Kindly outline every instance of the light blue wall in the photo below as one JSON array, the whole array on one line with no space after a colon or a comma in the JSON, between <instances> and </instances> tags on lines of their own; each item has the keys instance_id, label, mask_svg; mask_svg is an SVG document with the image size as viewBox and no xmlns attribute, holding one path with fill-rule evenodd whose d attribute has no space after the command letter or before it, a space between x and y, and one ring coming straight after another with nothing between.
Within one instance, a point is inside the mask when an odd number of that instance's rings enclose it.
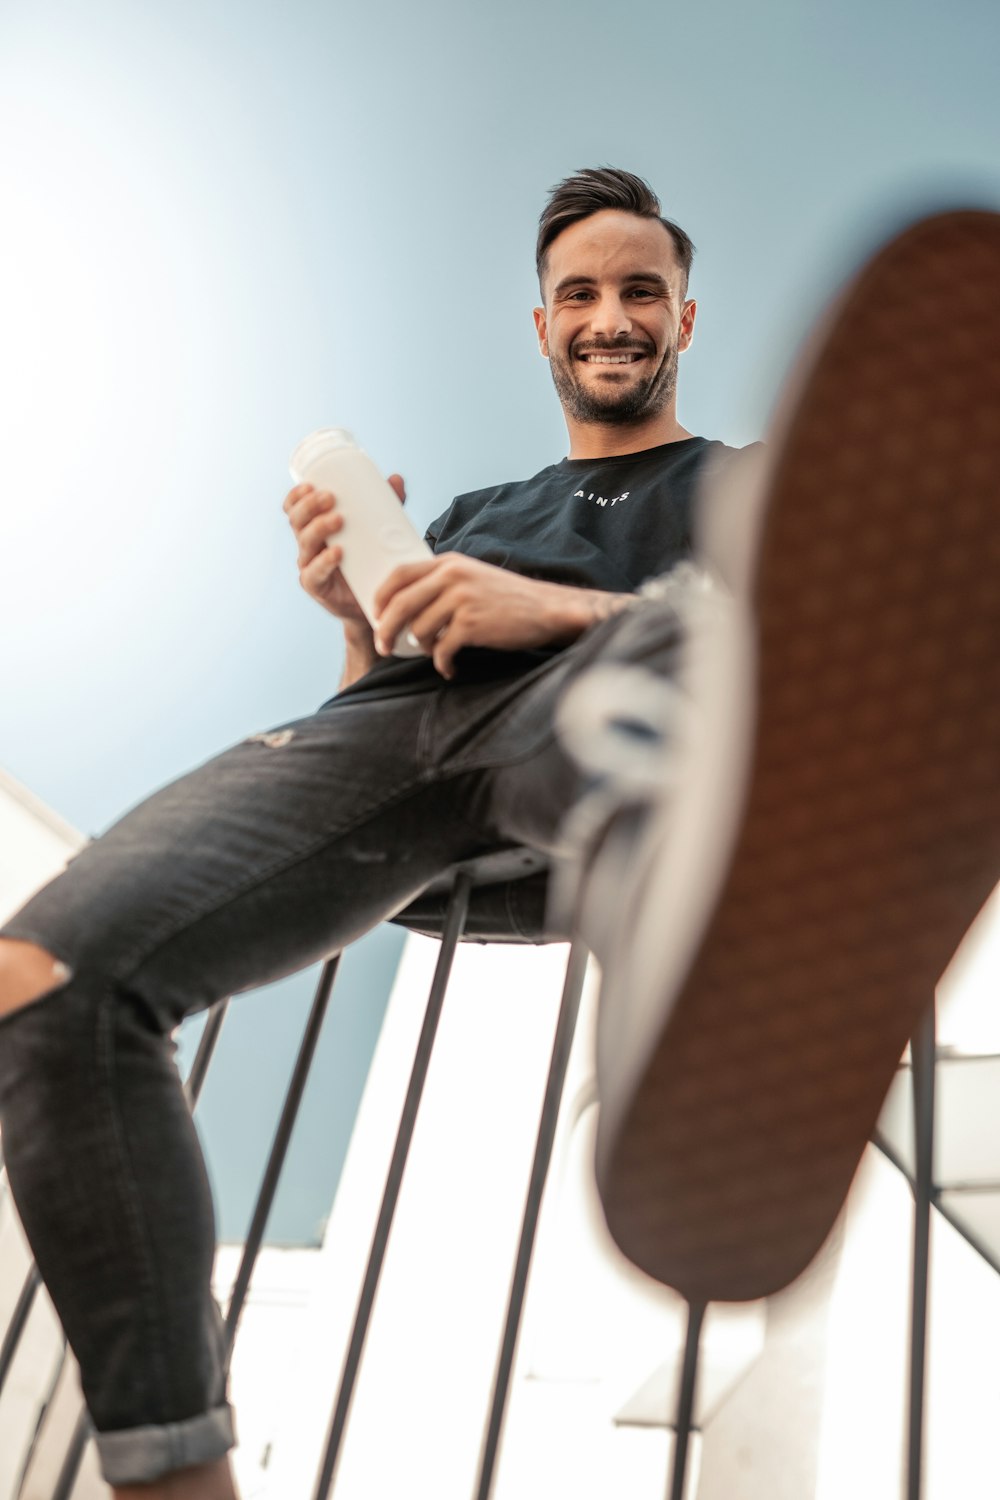
<instances>
[{"instance_id":1,"label":"light blue wall","mask_svg":"<svg viewBox=\"0 0 1000 1500\"><path fill-rule=\"evenodd\" d=\"M155 785L248 731L303 713L333 690L341 659L337 627L299 591L281 505L290 447L315 424L348 424L381 462L406 474L417 519L426 522L459 490L530 472L564 453L562 424L531 328L533 226L547 186L576 167L610 161L644 173L699 246L692 289L702 304L696 343L682 363L680 417L689 428L739 443L758 435L789 352L840 274L911 203L966 196L1000 200L1000 121L996 86L1000 9L990 0L939 3L657 0L460 3L286 4L15 0L0 12L0 763L81 828L93 832ZM398 940L383 933L353 959L275 1221L277 1238L309 1237L326 1209ZM238 1236L279 1084L275 1056L294 1046L290 1019L305 1003L298 981L274 997L244 1000L226 1042L254 1073L252 1085L223 1054L202 1112L220 1196L222 1232ZM928 288L928 339L948 312L948 287Z\"/></svg>"}]
</instances>

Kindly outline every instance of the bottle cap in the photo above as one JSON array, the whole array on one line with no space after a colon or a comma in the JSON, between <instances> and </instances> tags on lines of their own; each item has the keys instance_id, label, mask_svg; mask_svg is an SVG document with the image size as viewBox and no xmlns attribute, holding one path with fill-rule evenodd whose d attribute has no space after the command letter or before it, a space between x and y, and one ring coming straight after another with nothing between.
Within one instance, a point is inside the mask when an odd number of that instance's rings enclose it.
<instances>
[{"instance_id":1,"label":"bottle cap","mask_svg":"<svg viewBox=\"0 0 1000 1500\"><path fill-rule=\"evenodd\" d=\"M293 451L289 463L291 475L298 484L307 477L310 468L321 456L334 450L348 448L356 449L358 446L353 436L348 430L341 428L325 428L314 431L302 440Z\"/></svg>"}]
</instances>

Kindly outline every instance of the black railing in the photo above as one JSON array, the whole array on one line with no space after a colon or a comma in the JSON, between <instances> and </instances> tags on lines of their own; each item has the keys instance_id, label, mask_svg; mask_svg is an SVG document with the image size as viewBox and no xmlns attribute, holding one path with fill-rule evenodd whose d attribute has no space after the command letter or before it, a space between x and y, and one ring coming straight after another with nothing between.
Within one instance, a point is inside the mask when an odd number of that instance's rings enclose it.
<instances>
[{"instance_id":1,"label":"black railing","mask_svg":"<svg viewBox=\"0 0 1000 1500\"><path fill-rule=\"evenodd\" d=\"M457 869L441 920L441 946L359 1298L312 1500L330 1500L372 1311L456 947L465 929L474 877L472 868ZM480 1454L473 1500L491 1500L541 1204L545 1188L586 967L586 950L575 944L570 952L538 1134ZM915 1193L915 1215L907 1500L919 1500L921 1488L924 1406L924 1357L929 1266L929 1210L941 1206L933 1178L935 1036L933 1009L912 1047L916 1168L908 1177ZM225 1322L227 1345L231 1354L340 963L336 954L323 966L261 1180L244 1249L230 1295ZM694 1399L699 1342L705 1307L692 1307L689 1318L677 1409L668 1423L677 1434L668 1493L675 1500L684 1493L689 1435L694 1426ZM0 1396L8 1378L41 1284L34 1266L28 1269L0 1345ZM184 1087L193 1110L197 1105L230 1003L224 1000L210 1010ZM51 1500L71 1500L91 1430L81 1403ZM875 1141L902 1171L904 1165L886 1141ZM984 1253L960 1222L947 1215L956 1229L980 1252Z\"/></svg>"},{"instance_id":2,"label":"black railing","mask_svg":"<svg viewBox=\"0 0 1000 1500\"><path fill-rule=\"evenodd\" d=\"M326 1500L331 1495L374 1301L456 947L465 930L477 870L475 865L457 868L440 912L441 948L405 1099L383 1196L312 1500ZM578 945L571 948L539 1132L485 1430L476 1489L477 1500L487 1500L491 1494L533 1248L586 967L586 951ZM330 998L340 958L335 954L323 967L259 1188L240 1264L232 1287L225 1320L227 1344L231 1354ZM224 999L210 1010L184 1087L192 1110L196 1108L230 1003ZM0 1394L26 1326L39 1285L38 1272L30 1268L0 1349ZM71 1500L91 1430L81 1402L72 1435L68 1440L52 1500ZM495 856L493 864L484 863L491 893L497 891ZM429 924L426 899L413 925L422 931ZM537 879L539 861L520 859L528 874ZM490 921L495 919L496 899L489 905ZM39 1436L44 1441L44 1417Z\"/></svg>"}]
</instances>

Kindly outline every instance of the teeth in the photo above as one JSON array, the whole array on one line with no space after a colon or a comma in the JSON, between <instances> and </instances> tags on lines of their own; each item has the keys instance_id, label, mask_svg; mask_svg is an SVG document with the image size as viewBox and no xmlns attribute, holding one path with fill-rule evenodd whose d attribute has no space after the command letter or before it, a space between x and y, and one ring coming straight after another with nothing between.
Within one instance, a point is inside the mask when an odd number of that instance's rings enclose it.
<instances>
[{"instance_id":1,"label":"teeth","mask_svg":"<svg viewBox=\"0 0 1000 1500\"><path fill-rule=\"evenodd\" d=\"M590 354L585 357L588 362L606 364L623 364L630 363L634 357L632 354L624 354L615 356L596 354Z\"/></svg>"}]
</instances>

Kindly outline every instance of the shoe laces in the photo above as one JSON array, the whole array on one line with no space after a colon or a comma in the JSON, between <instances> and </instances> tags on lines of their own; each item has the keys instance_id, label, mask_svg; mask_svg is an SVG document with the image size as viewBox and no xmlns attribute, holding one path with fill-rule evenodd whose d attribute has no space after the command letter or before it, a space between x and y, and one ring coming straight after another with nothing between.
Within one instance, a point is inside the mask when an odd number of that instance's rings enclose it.
<instances>
[{"instance_id":1,"label":"shoe laces","mask_svg":"<svg viewBox=\"0 0 1000 1500\"><path fill-rule=\"evenodd\" d=\"M679 768L687 759L679 750L696 751L699 729L697 709L681 682L629 664L599 663L581 674L559 701L554 725L562 746L591 781L567 816L560 831L561 856L553 871L552 904L562 920L569 921L577 915L593 866L603 864L608 897L616 876L607 869L615 858L599 859L614 824L624 825L627 815L647 808L675 789ZM709 572L687 561L643 585L629 609L668 605L680 622L687 647L695 646L728 597Z\"/></svg>"}]
</instances>

